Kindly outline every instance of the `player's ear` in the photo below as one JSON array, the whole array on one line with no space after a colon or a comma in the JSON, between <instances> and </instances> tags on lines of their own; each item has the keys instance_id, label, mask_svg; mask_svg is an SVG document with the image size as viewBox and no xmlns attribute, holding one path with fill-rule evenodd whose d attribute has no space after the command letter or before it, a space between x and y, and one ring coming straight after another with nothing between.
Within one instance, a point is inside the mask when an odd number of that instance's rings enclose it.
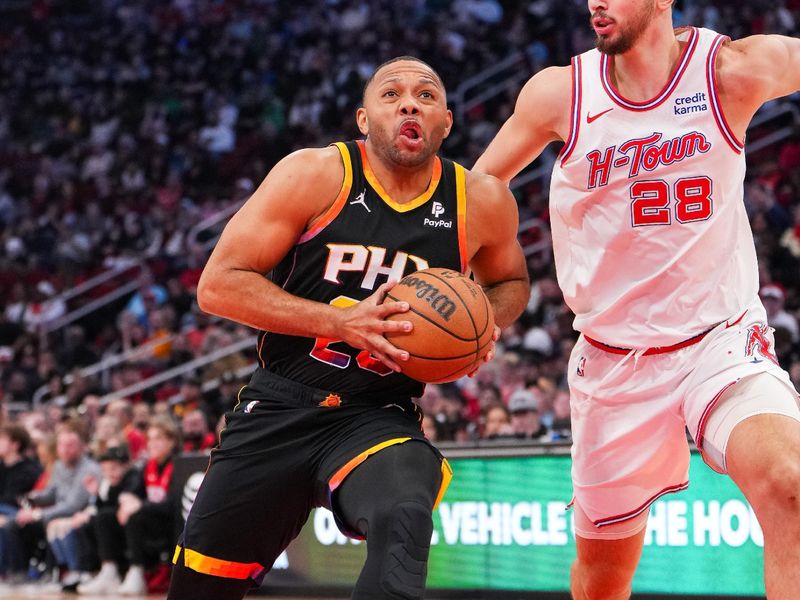
<instances>
[{"instance_id":1,"label":"player's ear","mask_svg":"<svg viewBox=\"0 0 800 600\"><path fill-rule=\"evenodd\" d=\"M356 114L357 125L360 132L364 135L368 135L369 132L367 115L364 107L358 107Z\"/></svg>"},{"instance_id":2,"label":"player's ear","mask_svg":"<svg viewBox=\"0 0 800 600\"><path fill-rule=\"evenodd\" d=\"M444 138L448 137L452 127L453 121L453 116L451 111L447 110L445 127L444 134Z\"/></svg>"}]
</instances>

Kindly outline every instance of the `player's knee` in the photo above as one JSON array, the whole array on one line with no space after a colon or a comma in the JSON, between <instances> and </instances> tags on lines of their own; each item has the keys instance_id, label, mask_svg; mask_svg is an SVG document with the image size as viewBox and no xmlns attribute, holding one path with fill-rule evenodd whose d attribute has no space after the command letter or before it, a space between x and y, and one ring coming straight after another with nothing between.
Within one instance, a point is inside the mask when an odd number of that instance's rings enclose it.
<instances>
[{"instance_id":1,"label":"player's knee","mask_svg":"<svg viewBox=\"0 0 800 600\"><path fill-rule=\"evenodd\" d=\"M432 517L430 507L415 501L404 501L393 505L390 510L376 516L377 520L371 527L381 527L386 534L380 578L382 589L392 598L411 600L422 598L427 572L427 563L433 527Z\"/></svg>"},{"instance_id":2,"label":"player's knee","mask_svg":"<svg viewBox=\"0 0 800 600\"><path fill-rule=\"evenodd\" d=\"M606 563L598 564L592 564L577 559L573 564L571 573L573 594L576 600L625 600L629 598L631 593L631 586L634 570L628 570L624 568L617 568Z\"/></svg>"},{"instance_id":3,"label":"player's knee","mask_svg":"<svg viewBox=\"0 0 800 600\"><path fill-rule=\"evenodd\" d=\"M783 513L790 512L796 515L800 515L800 463L794 455L783 455L778 457L769 466L764 466L763 470L751 485L746 486L748 495L755 507L765 508L771 512L778 512Z\"/></svg>"}]
</instances>

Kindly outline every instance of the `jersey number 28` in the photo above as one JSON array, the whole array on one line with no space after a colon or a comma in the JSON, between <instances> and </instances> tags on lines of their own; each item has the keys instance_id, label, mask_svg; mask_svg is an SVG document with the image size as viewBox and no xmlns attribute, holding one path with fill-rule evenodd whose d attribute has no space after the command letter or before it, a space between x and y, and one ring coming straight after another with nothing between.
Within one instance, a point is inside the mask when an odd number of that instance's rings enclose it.
<instances>
[{"instance_id":1,"label":"jersey number 28","mask_svg":"<svg viewBox=\"0 0 800 600\"><path fill-rule=\"evenodd\" d=\"M705 176L678 179L674 185L674 207L671 206L670 187L664 180L641 180L635 182L630 186L632 223L633 227L655 225L671 225L673 209L678 222L685 223L707 220L713 214L712 187L712 180Z\"/></svg>"}]
</instances>

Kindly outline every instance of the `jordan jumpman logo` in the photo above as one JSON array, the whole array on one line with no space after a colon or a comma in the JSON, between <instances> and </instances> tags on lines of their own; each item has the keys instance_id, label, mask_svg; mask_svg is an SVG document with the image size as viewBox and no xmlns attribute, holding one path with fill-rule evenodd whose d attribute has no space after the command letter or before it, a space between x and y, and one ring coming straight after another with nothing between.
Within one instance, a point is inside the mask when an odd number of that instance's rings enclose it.
<instances>
[{"instance_id":1,"label":"jordan jumpman logo","mask_svg":"<svg viewBox=\"0 0 800 600\"><path fill-rule=\"evenodd\" d=\"M365 190L361 190L363 191L358 195L357 195L355 199L348 204L352 205L359 204L363 205L367 212L371 213L371 209L366 205L365 198Z\"/></svg>"}]
</instances>

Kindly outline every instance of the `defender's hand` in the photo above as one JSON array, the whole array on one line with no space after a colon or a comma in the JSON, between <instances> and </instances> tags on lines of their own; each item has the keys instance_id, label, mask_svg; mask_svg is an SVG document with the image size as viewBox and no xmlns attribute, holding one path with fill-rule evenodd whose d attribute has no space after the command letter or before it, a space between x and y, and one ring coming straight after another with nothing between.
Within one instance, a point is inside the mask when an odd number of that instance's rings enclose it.
<instances>
[{"instance_id":1,"label":"defender's hand","mask_svg":"<svg viewBox=\"0 0 800 600\"><path fill-rule=\"evenodd\" d=\"M369 351L373 356L395 371L400 372L399 362L409 359L408 353L395 347L383 335L388 332L410 332L414 325L409 321L385 320L390 315L409 311L409 306L407 302L384 301L388 292L395 286L395 280L382 285L371 295L353 306L341 309L338 327L339 339L354 347Z\"/></svg>"}]
</instances>

